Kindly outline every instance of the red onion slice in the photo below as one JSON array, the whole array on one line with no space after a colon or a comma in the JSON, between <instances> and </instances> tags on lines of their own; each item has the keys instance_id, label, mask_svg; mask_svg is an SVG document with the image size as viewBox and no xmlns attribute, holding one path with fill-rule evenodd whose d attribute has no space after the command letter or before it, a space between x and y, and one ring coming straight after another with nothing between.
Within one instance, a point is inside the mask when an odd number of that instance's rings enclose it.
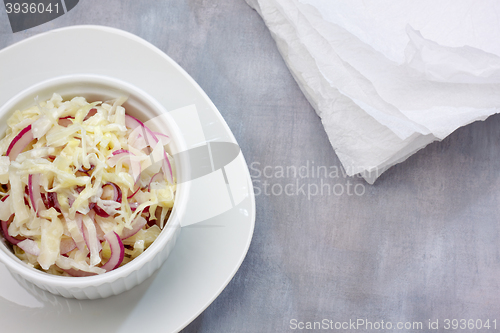
<instances>
[{"instance_id":1,"label":"red onion slice","mask_svg":"<svg viewBox=\"0 0 500 333\"><path fill-rule=\"evenodd\" d=\"M165 178L167 179L169 183L173 184L173 174L171 165L167 155L165 151L164 152L164 159L162 162L162 167L164 174Z\"/></svg>"},{"instance_id":2,"label":"red onion slice","mask_svg":"<svg viewBox=\"0 0 500 333\"><path fill-rule=\"evenodd\" d=\"M58 124L63 127L66 127L71 125L74 123L70 120L75 118L71 116L67 116L67 117L60 118L58 121Z\"/></svg>"},{"instance_id":3,"label":"red onion slice","mask_svg":"<svg viewBox=\"0 0 500 333\"><path fill-rule=\"evenodd\" d=\"M117 202L120 203L122 202L122 192L119 186L111 182L107 182L103 187L103 195L101 195L101 199L104 200L112 200ZM96 203L94 204L95 203L91 204L90 209L94 211L98 216L103 217L105 218L110 216L110 214L103 208ZM112 190L112 194L111 196L107 190L107 188L111 188Z\"/></svg>"},{"instance_id":4,"label":"red onion slice","mask_svg":"<svg viewBox=\"0 0 500 333\"><path fill-rule=\"evenodd\" d=\"M131 229L123 228L121 239L125 239L130 237L136 234L147 222L142 216L137 216L134 220L131 225Z\"/></svg>"},{"instance_id":5,"label":"red onion slice","mask_svg":"<svg viewBox=\"0 0 500 333\"><path fill-rule=\"evenodd\" d=\"M17 239L9 235L8 231L8 227L11 222L12 222L14 218L14 214L13 213L7 221L1 221L1 228L5 239L11 243L11 244L16 245L20 242L26 238L21 239Z\"/></svg>"},{"instance_id":6,"label":"red onion slice","mask_svg":"<svg viewBox=\"0 0 500 333\"><path fill-rule=\"evenodd\" d=\"M147 219L147 223L149 227L152 227L153 225L157 225L157 221L159 220L155 219L150 219L151 217L152 216L148 215L146 221Z\"/></svg>"},{"instance_id":7,"label":"red onion slice","mask_svg":"<svg viewBox=\"0 0 500 333\"><path fill-rule=\"evenodd\" d=\"M146 129L145 138L147 144L148 144L152 149L154 145L159 142L159 140L151 130L150 131L147 127L143 127Z\"/></svg>"},{"instance_id":8,"label":"red onion slice","mask_svg":"<svg viewBox=\"0 0 500 333\"><path fill-rule=\"evenodd\" d=\"M49 208L47 209L50 209L52 207L49 202L49 195L50 191L49 193L41 193L41 196L44 206Z\"/></svg>"},{"instance_id":9,"label":"red onion slice","mask_svg":"<svg viewBox=\"0 0 500 333\"><path fill-rule=\"evenodd\" d=\"M117 150L113 152L112 151L112 155L116 155L124 153L131 154L133 153L129 153L131 152L125 149L119 149L121 150Z\"/></svg>"},{"instance_id":10,"label":"red onion slice","mask_svg":"<svg viewBox=\"0 0 500 333\"><path fill-rule=\"evenodd\" d=\"M97 114L97 109L93 108L92 109L91 108L86 116L83 121L85 121L96 114Z\"/></svg>"},{"instance_id":11,"label":"red onion slice","mask_svg":"<svg viewBox=\"0 0 500 333\"><path fill-rule=\"evenodd\" d=\"M41 199L46 198L44 201L45 206L49 209L53 207L57 212L61 213L61 209L57 198L57 194L54 192L49 192L45 194L46 195L41 197L43 198Z\"/></svg>"},{"instance_id":12,"label":"red onion slice","mask_svg":"<svg viewBox=\"0 0 500 333\"><path fill-rule=\"evenodd\" d=\"M110 216L109 214L96 204L97 205L94 205L92 209L93 209L98 216L103 217L105 218Z\"/></svg>"},{"instance_id":13,"label":"red onion slice","mask_svg":"<svg viewBox=\"0 0 500 333\"><path fill-rule=\"evenodd\" d=\"M16 159L19 154L25 149L28 144L34 140L33 134L31 129L31 125L26 126L13 140L10 144L7 150L6 154L10 159L12 161Z\"/></svg>"},{"instance_id":14,"label":"red onion slice","mask_svg":"<svg viewBox=\"0 0 500 333\"><path fill-rule=\"evenodd\" d=\"M126 127L131 128L129 129L134 129L139 126L145 127L144 126L144 125L141 121L134 117L127 114L125 116L125 123Z\"/></svg>"},{"instance_id":15,"label":"red onion slice","mask_svg":"<svg viewBox=\"0 0 500 333\"><path fill-rule=\"evenodd\" d=\"M169 144L170 142L170 137L168 135L161 133L157 132L153 132L153 133L159 140L163 146Z\"/></svg>"},{"instance_id":16,"label":"red onion slice","mask_svg":"<svg viewBox=\"0 0 500 333\"><path fill-rule=\"evenodd\" d=\"M90 164L90 167L88 169L86 168L82 165L81 167L78 171L82 172L87 173L88 176L88 172L92 171L95 167L94 165Z\"/></svg>"},{"instance_id":17,"label":"red onion slice","mask_svg":"<svg viewBox=\"0 0 500 333\"><path fill-rule=\"evenodd\" d=\"M159 140L155 135L153 131L152 131L143 123L141 121L134 117L129 115L125 115L125 123L126 127L133 129L138 128L136 127L141 126L145 131L145 135L146 141L150 147L153 147L153 144L157 143Z\"/></svg>"},{"instance_id":18,"label":"red onion slice","mask_svg":"<svg viewBox=\"0 0 500 333\"><path fill-rule=\"evenodd\" d=\"M77 269L72 268L70 269L63 269L65 272L74 277L84 277L97 275L97 273L87 272L81 270L77 270Z\"/></svg>"},{"instance_id":19,"label":"red onion slice","mask_svg":"<svg viewBox=\"0 0 500 333\"><path fill-rule=\"evenodd\" d=\"M41 209L46 209L43 202L40 191L40 174L30 174L28 178L28 187L29 195L31 202L33 208L37 215L38 216L40 215L38 214Z\"/></svg>"},{"instance_id":20,"label":"red onion slice","mask_svg":"<svg viewBox=\"0 0 500 333\"><path fill-rule=\"evenodd\" d=\"M157 182L160 183L163 179L163 174L160 172L159 172L154 175L153 176L150 181L148 185L148 191L150 191L153 182Z\"/></svg>"},{"instance_id":21,"label":"red onion slice","mask_svg":"<svg viewBox=\"0 0 500 333\"><path fill-rule=\"evenodd\" d=\"M129 146L133 147L139 150L141 150L147 147L148 145L143 135L142 134L142 126L141 128L140 126L136 128L131 132L127 141L128 141Z\"/></svg>"},{"instance_id":22,"label":"red onion slice","mask_svg":"<svg viewBox=\"0 0 500 333\"><path fill-rule=\"evenodd\" d=\"M21 239L17 239L9 235L8 231L8 227L9 225L13 220L15 215L13 213L9 218L8 220L4 221L0 221L2 231L4 235L4 238L12 244L15 245L19 243L21 241L25 239L24 237ZM9 196L9 194L1 199L1 201L5 201Z\"/></svg>"},{"instance_id":23,"label":"red onion slice","mask_svg":"<svg viewBox=\"0 0 500 333\"><path fill-rule=\"evenodd\" d=\"M33 255L38 256L40 253L40 249L35 241L34 241L30 239L26 239L22 241L20 241L17 245L17 246L27 253Z\"/></svg>"},{"instance_id":24,"label":"red onion slice","mask_svg":"<svg viewBox=\"0 0 500 333\"><path fill-rule=\"evenodd\" d=\"M123 260L124 256L124 246L118 234L114 231L110 231L104 236L107 242L109 243L111 251L111 255L108 261L104 265L99 267L107 271L110 271L119 267Z\"/></svg>"},{"instance_id":25,"label":"red onion slice","mask_svg":"<svg viewBox=\"0 0 500 333\"><path fill-rule=\"evenodd\" d=\"M72 238L62 238L60 244L60 254L62 255L66 254L70 252L76 248L76 244Z\"/></svg>"},{"instance_id":26,"label":"red onion slice","mask_svg":"<svg viewBox=\"0 0 500 333\"><path fill-rule=\"evenodd\" d=\"M111 182L109 182L104 185L103 186L103 195L101 195L101 199L106 200L113 200L120 203L122 202L122 192L120 188L115 184ZM105 191L106 193L106 187L109 187L109 185L112 189L113 193L113 197L112 199L106 196ZM103 196L104 194L104 198Z\"/></svg>"},{"instance_id":27,"label":"red onion slice","mask_svg":"<svg viewBox=\"0 0 500 333\"><path fill-rule=\"evenodd\" d=\"M130 206L131 211L135 211L138 208L139 204L138 202L131 202L133 203L129 203L129 208Z\"/></svg>"},{"instance_id":28,"label":"red onion slice","mask_svg":"<svg viewBox=\"0 0 500 333\"><path fill-rule=\"evenodd\" d=\"M129 199L130 199L135 196L136 193L140 190L140 186L136 185L138 186L136 186L137 188L131 195L126 198Z\"/></svg>"}]
</instances>

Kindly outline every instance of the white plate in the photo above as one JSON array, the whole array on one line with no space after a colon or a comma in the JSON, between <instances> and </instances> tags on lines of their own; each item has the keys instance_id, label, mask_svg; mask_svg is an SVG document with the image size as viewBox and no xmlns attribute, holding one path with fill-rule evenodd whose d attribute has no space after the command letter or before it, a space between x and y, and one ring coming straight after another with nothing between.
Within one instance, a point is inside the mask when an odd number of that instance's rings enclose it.
<instances>
[{"instance_id":1,"label":"white plate","mask_svg":"<svg viewBox=\"0 0 500 333\"><path fill-rule=\"evenodd\" d=\"M105 331L114 332L172 332L179 331L197 317L222 291L237 271L247 252L253 233L255 218L255 203L248 169L241 152L232 162L217 171L196 180L200 192L194 205L190 223L206 220L183 228L174 250L159 271L139 286L120 295L101 300L81 301L54 296L38 289L26 289L14 280L3 264L0 264L0 311L2 320L2 331L77 332ZM95 26L76 26L48 32L25 40L0 51L0 105L18 92L42 80L61 75L76 73L91 73L111 76L131 83L148 92L170 111L195 104L198 118L192 122L185 115L194 110L190 107L172 113L177 117L183 130L195 146L217 141L236 143L231 131L212 102L190 76L160 50L138 37L120 30ZM207 184L213 187L219 196L202 196Z\"/></svg>"}]
</instances>

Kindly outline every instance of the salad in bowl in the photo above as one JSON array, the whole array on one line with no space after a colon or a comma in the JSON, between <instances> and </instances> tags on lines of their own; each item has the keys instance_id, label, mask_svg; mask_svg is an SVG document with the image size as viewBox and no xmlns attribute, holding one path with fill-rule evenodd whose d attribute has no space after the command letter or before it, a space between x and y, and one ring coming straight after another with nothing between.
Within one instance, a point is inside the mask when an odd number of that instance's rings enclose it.
<instances>
[{"instance_id":1,"label":"salad in bowl","mask_svg":"<svg viewBox=\"0 0 500 333\"><path fill-rule=\"evenodd\" d=\"M0 142L0 197L0 217L3 235L12 246L16 256L28 265L55 275L85 276L105 273L129 262L142 253L158 236L173 206L175 195L175 183L173 175L171 158L164 150L170 139L167 135L152 131L135 117L128 115L122 105L126 98L119 98L105 103L98 101L90 102L81 96L65 101L55 92L50 100L38 102L26 110L16 110L7 122L8 128L6 135Z\"/></svg>"},{"instance_id":2,"label":"salad in bowl","mask_svg":"<svg viewBox=\"0 0 500 333\"><path fill-rule=\"evenodd\" d=\"M0 108L0 115L5 121L5 134L0 144L0 259L15 276L50 292L68 297L85 298L98 298L120 293L141 282L159 268L170 252L180 231L180 223L189 190L188 184L177 184L178 175L187 168L188 162L175 157L185 148L180 131L163 107L146 93L127 83L108 77L84 74L57 78L40 83L22 92ZM139 119L153 120L153 126L148 126Z\"/></svg>"}]
</instances>

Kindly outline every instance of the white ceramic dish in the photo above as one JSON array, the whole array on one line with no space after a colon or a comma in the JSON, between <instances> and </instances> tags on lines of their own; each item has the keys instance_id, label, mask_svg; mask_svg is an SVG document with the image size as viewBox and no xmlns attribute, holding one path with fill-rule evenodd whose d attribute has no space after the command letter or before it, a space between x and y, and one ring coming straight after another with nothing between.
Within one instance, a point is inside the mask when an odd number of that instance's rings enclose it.
<instances>
[{"instance_id":1,"label":"white ceramic dish","mask_svg":"<svg viewBox=\"0 0 500 333\"><path fill-rule=\"evenodd\" d=\"M175 205L169 219L161 234L145 252L131 262L117 269L101 275L81 278L55 276L39 271L24 264L10 251L5 242L0 242L0 261L4 263L14 276L19 279L24 279L53 294L81 299L90 299L103 298L119 294L134 287L152 275L167 258L174 246L180 231L180 224L189 196L189 183L184 182L177 186ZM171 156L187 149L179 128L161 105L145 92L128 83L108 77L97 75L82 74L78 75L63 76L46 80L24 90L5 103L0 109L0 132L5 132L7 119L17 110L23 110L35 104L35 97L42 101L48 100L55 91L62 96L65 101L77 96L83 96L89 101L107 101L123 96L127 96L127 100L123 105L129 114L145 122L151 119L163 122L161 126L163 133L169 135L172 139L167 148ZM185 159L175 166L177 170L187 172L189 160Z\"/></svg>"},{"instance_id":2,"label":"white ceramic dish","mask_svg":"<svg viewBox=\"0 0 500 333\"><path fill-rule=\"evenodd\" d=\"M151 277L138 286L120 295L98 300L75 300L54 296L37 288L21 286L11 275L4 265L0 264L0 310L3 318L10 318L2 323L3 330L51 332L87 332L91 331L126 332L136 331L153 332L177 332L192 321L220 294L239 268L247 252L252 237L255 220L255 204L248 169L241 153L232 163L232 173L230 177L241 179L247 187L241 189L242 201L236 200L233 208L206 221L183 228L174 249L162 267ZM55 76L79 73L92 73L111 76L128 82L148 92L169 111L194 104L200 114L203 135L207 141L219 141L236 142L231 132L218 111L198 85L174 62L154 46L135 36L119 30L93 26L79 26L52 31L23 41L0 51L0 78L10 78L0 80L0 105L19 92L36 83ZM197 128L190 129L189 125L180 128L184 131L200 132ZM81 47L87 41L93 48ZM101 50L97 58L94 53L96 49ZM67 49L80 51L68 54ZM205 208L204 203L200 203L200 208Z\"/></svg>"}]
</instances>

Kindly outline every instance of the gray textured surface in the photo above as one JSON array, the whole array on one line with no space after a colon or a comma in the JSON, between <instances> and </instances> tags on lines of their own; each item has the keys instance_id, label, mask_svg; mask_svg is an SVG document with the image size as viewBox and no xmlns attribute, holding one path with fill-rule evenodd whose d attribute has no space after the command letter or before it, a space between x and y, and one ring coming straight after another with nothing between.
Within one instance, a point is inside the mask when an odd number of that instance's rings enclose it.
<instances>
[{"instance_id":1,"label":"gray textured surface","mask_svg":"<svg viewBox=\"0 0 500 333\"><path fill-rule=\"evenodd\" d=\"M273 177L255 177L257 187L264 192L264 180L270 184L266 191L256 197L257 213L255 233L248 255L234 278L217 299L184 332L255 332L290 331L290 320L319 321L326 319L340 322L361 319L378 322L420 321L426 326L429 320L439 319L441 328L446 318L496 320L500 327L500 256L499 249L500 159L500 116L462 128L442 142L433 144L387 172L371 187L359 179L333 173L340 166L319 120L291 77L260 17L242 0L198 1L110 1L82 0L74 10L56 20L24 32L12 34L4 9L0 8L0 48L43 31L76 24L101 24L129 31L154 44L174 59L198 82L221 112L239 143L249 165L255 162L251 174L255 176L267 166ZM309 165L309 177L279 175L280 167L299 168ZM326 183L340 195L323 193L307 198L307 190ZM328 168L328 175L316 176L317 166ZM294 193L278 195L280 188ZM356 186L359 195L350 195ZM305 194L296 188L297 183L301 186Z\"/></svg>"}]
</instances>

